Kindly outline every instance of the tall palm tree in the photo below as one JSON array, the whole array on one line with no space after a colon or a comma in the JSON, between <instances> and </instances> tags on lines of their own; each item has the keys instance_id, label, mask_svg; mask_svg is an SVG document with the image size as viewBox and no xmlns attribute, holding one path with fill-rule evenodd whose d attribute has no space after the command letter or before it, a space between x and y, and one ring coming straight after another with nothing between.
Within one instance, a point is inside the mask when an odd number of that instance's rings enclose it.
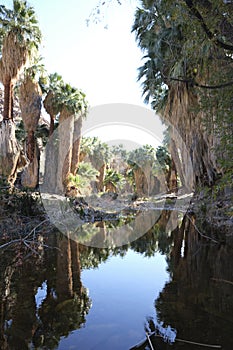
<instances>
[{"instance_id":1,"label":"tall palm tree","mask_svg":"<svg viewBox=\"0 0 233 350\"><path fill-rule=\"evenodd\" d=\"M49 135L51 136L54 130L54 125L56 117L58 116L61 110L61 105L60 101L61 89L63 85L64 87L64 82L61 76L57 73L53 73L48 76L48 87L46 87L47 94L43 102L44 107L47 113L49 114L50 118L50 126Z\"/></svg>"},{"instance_id":2,"label":"tall palm tree","mask_svg":"<svg viewBox=\"0 0 233 350\"><path fill-rule=\"evenodd\" d=\"M0 77L4 87L4 103L3 120L0 129L0 148L1 152L0 167L0 172L9 178L13 176L17 169L17 165L20 155L20 150L15 137L15 127L13 121L13 88L20 74L30 58L37 49L41 41L41 33L38 26L38 22L35 15L34 9L28 5L26 1L18 0L13 0L13 9L8 9L2 5L0 7L0 30L2 46L1 49L0 72Z\"/></svg>"},{"instance_id":3,"label":"tall palm tree","mask_svg":"<svg viewBox=\"0 0 233 350\"><path fill-rule=\"evenodd\" d=\"M69 84L65 84L61 77L56 73L50 76L50 84L47 95L44 101L44 105L51 118L50 134L54 136L50 139L46 156L46 170L45 175L44 188L49 191L55 191L59 193L64 193L68 186L70 173L71 174L75 175L77 171L79 162L80 144L81 136L82 118L86 115L88 105L86 101L85 94L81 91L73 87ZM57 117L59 121L59 126L56 132L53 134L53 128L55 117ZM54 167L52 171L54 175L52 177L53 181L51 183L51 159ZM55 155L55 161L53 161Z\"/></svg>"},{"instance_id":4,"label":"tall palm tree","mask_svg":"<svg viewBox=\"0 0 233 350\"><path fill-rule=\"evenodd\" d=\"M229 33L232 33L232 27L228 25L228 18L232 18L232 8L220 1L216 1L214 7L210 4L210 14L205 7L207 2L196 1L173 2L169 0L155 1L142 0L142 6L136 12L133 30L136 34L137 41L145 56L146 61L139 71L139 79L143 79L143 89L147 102L152 102L156 110L160 112L163 120L167 120L179 131L170 135L177 150L177 154L181 154L182 165L177 167L177 171L183 167L183 176L186 186L190 189L198 184L204 184L211 185L215 181L216 173L221 171L216 155L213 150L218 143L216 128L211 121L210 129L206 130L207 120L214 119L213 114L207 115L207 108L200 105L201 91L215 82L215 86L222 79L227 79L227 70L229 77L230 65L232 68L232 51L226 43L230 38ZM208 98L212 99L213 94L208 93L208 97L205 96L206 105L210 104ZM225 30L229 27L227 35L223 35L223 26ZM221 69L228 63L228 69ZM216 107L216 98L212 103ZM220 117L224 118L224 111Z\"/></svg>"},{"instance_id":5,"label":"tall palm tree","mask_svg":"<svg viewBox=\"0 0 233 350\"><path fill-rule=\"evenodd\" d=\"M21 178L22 185L25 187L34 188L38 185L39 179L39 151L35 135L41 113L42 97L42 92L38 82L35 75L36 66L33 66L26 70L24 79L20 86L19 91L19 99L21 111L21 115L24 123L24 127L27 133L26 144L26 152L29 163L26 168L25 168Z\"/></svg>"},{"instance_id":6,"label":"tall palm tree","mask_svg":"<svg viewBox=\"0 0 233 350\"><path fill-rule=\"evenodd\" d=\"M57 72L49 75L45 85L45 89L46 95L43 101L43 105L46 111L50 117L50 121L49 134L50 138L48 143L46 147L45 164L45 169L43 185L45 191L53 193L56 189L57 174L58 166L58 151L57 132L53 135L55 127L55 121L59 116L62 108L61 99L62 94L61 89L65 84L61 76Z\"/></svg>"},{"instance_id":7,"label":"tall palm tree","mask_svg":"<svg viewBox=\"0 0 233 350\"><path fill-rule=\"evenodd\" d=\"M58 180L57 184L58 184L57 190L62 191L66 190L69 180L69 175L71 174L75 175L78 168L80 147L81 135L82 119L85 115L87 111L87 103L85 99L85 94L79 90L73 87L66 83L61 90L61 97L60 102L62 107L59 119L59 162L61 162L58 166L57 178Z\"/></svg>"}]
</instances>

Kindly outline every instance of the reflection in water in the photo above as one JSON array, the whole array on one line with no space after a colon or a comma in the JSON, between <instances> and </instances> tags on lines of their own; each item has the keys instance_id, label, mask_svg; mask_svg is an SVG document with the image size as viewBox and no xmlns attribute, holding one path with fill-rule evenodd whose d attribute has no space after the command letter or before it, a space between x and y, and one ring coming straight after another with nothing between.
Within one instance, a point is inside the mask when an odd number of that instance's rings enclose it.
<instances>
[{"instance_id":1,"label":"reflection in water","mask_svg":"<svg viewBox=\"0 0 233 350\"><path fill-rule=\"evenodd\" d=\"M195 231L193 226L187 218L185 218L181 227L176 235L170 257L171 275L171 281L166 284L155 304L159 321L164 323L164 325L172 325L177 331L177 338L206 344L220 344L222 348L227 350L233 349L233 340L231 335L233 328L233 271L232 267L233 257L233 248L226 245L215 244L200 237ZM181 252L181 240L185 239L184 252L183 258ZM190 345L182 343L182 349L190 349Z\"/></svg>"},{"instance_id":2,"label":"reflection in water","mask_svg":"<svg viewBox=\"0 0 233 350\"><path fill-rule=\"evenodd\" d=\"M170 252L166 251L168 265L171 278L165 285L155 302L157 317L148 319L145 329L147 333L147 338L131 349L146 349L150 342L155 349L170 349L171 344L173 349L180 349L187 350L191 349L216 348L228 350L233 349L233 340L231 335L233 328L233 272L232 268L233 256L233 248L223 244L214 244L210 241L201 237L198 232L195 231L193 223L196 219L185 216L181 225L171 232L172 242L170 246Z\"/></svg>"},{"instance_id":3,"label":"reflection in water","mask_svg":"<svg viewBox=\"0 0 233 350\"><path fill-rule=\"evenodd\" d=\"M61 336L67 336L72 331L81 327L85 322L85 317L91 305L86 289L82 286L81 279L80 253L78 243L71 240L65 236L57 234L50 243L58 248L54 250L45 251L44 260L38 263L37 259L30 261L25 261L22 266L17 268L17 261L2 261L1 266L1 309L1 349L12 349L19 350L28 349L30 344L31 348L55 349L59 343ZM38 298L38 286L43 285L46 292L41 302L36 303L36 295ZM14 256L15 252L12 251L10 255Z\"/></svg>"},{"instance_id":4,"label":"reflection in water","mask_svg":"<svg viewBox=\"0 0 233 350\"><path fill-rule=\"evenodd\" d=\"M127 267L124 262L127 251L135 252L147 258L147 265L141 260L142 266L133 265L135 279L140 285L139 268L144 269L151 262L150 273L146 288L152 288L156 276L151 271L155 269L153 257L158 252L166 257L167 267L170 277L157 297L157 291L154 291L154 297L148 303L155 306L155 314L145 316L131 337L134 341L127 342L122 328L115 326L118 342L111 344L111 349L129 349L130 345L135 349L147 349L150 341L156 349L170 349L171 343L174 349L200 349L204 347L195 343L223 346L222 349L229 350L233 349L232 331L233 321L233 295L232 247L222 244L217 244L200 236L195 230L190 218L181 216L177 211L165 210L159 213L157 222L141 237L130 244L126 242L122 247L103 248L87 247L59 233L48 236L48 245L57 248L45 250L41 258L36 256L26 260L21 256L20 247L0 253L0 271L1 275L0 286L1 303L0 308L0 348L4 350L43 349L66 349L61 347L61 338L75 336L74 344L78 339L80 333L71 333L82 327L89 318L84 334L86 338L85 343L88 350L88 340L93 334L89 324L98 326L98 315L90 313L91 301L81 279L82 271L103 266L104 262L114 257L122 257L121 271L122 277ZM118 239L112 235L115 223L101 222L86 226L83 238L96 243L101 235L101 239L113 240L114 245ZM130 297L137 300L138 305L129 316L133 321L137 313L142 312L140 306L145 294L140 294L138 287ZM102 298L101 307L111 320L113 309L106 303L107 299L105 295L107 288L98 288ZM121 305L129 303L126 287L127 280L111 293L125 293L125 300L121 300ZM97 349L109 349L107 341L93 347ZM111 285L116 277L113 271L106 282ZM154 220L154 213L147 213L147 221ZM135 219L135 224L140 231L140 222ZM104 334L108 337L108 329L103 329ZM99 291L97 286L93 295ZM109 228L113 229L108 237ZM133 235L133 229L127 233ZM84 284L88 287L88 278ZM145 322L145 331L142 327Z\"/></svg>"}]
</instances>

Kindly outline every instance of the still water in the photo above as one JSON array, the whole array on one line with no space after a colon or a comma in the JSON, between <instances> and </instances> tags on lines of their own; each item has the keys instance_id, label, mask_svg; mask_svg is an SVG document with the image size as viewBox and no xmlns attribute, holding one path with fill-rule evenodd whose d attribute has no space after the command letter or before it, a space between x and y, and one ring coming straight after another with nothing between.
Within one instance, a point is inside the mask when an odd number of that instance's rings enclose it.
<instances>
[{"instance_id":1,"label":"still water","mask_svg":"<svg viewBox=\"0 0 233 350\"><path fill-rule=\"evenodd\" d=\"M231 245L225 242L216 243L218 237L214 236L214 241L203 237L195 230L194 219L182 217L176 212L163 211L155 225L144 235L131 243L120 247L98 248L85 246L59 233L51 234L44 238L46 245L53 248L43 248L39 255L26 255L17 247L0 252L0 270L1 274L0 289L1 297L0 320L0 349L18 350L31 349L85 350L174 349L192 350L209 349L233 350L233 250Z\"/></svg>"},{"instance_id":2,"label":"still water","mask_svg":"<svg viewBox=\"0 0 233 350\"><path fill-rule=\"evenodd\" d=\"M75 333L67 339L62 339L59 349L126 349L130 348L134 343L143 339L145 335L144 326L145 316L155 316L154 300L162 289L168 277L166 270L166 265L165 258L158 253L154 256L150 258L143 257L143 255L129 250L124 257L112 257L95 270L87 270L82 272L82 280L84 285L88 287L90 296L92 300L92 307L87 315L85 327Z\"/></svg>"}]
</instances>

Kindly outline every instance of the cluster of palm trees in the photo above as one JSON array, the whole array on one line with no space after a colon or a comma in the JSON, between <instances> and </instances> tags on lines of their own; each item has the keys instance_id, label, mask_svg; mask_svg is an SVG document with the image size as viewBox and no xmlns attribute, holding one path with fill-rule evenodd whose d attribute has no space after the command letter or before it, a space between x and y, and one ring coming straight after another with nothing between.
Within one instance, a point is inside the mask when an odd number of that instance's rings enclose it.
<instances>
[{"instance_id":1,"label":"cluster of palm trees","mask_svg":"<svg viewBox=\"0 0 233 350\"><path fill-rule=\"evenodd\" d=\"M172 159L166 147L162 146L157 147L156 149L149 145L144 145L131 151L127 151L122 144L111 146L101 141L96 137L83 137L81 141L79 168L76 177L72 177L72 181L77 184L84 185L82 191L88 183L84 180L89 178L92 182L92 191L97 192L101 192L105 191L127 193L136 192L139 197L146 197L157 194L161 192L177 192L177 172ZM94 173L97 178L93 177ZM82 170L85 169L85 174ZM173 171L175 174L173 177Z\"/></svg>"},{"instance_id":2,"label":"cluster of palm trees","mask_svg":"<svg viewBox=\"0 0 233 350\"><path fill-rule=\"evenodd\" d=\"M24 187L31 188L36 188L39 182L40 150L38 143L38 130L43 106L50 117L49 130L49 141L46 148L46 155L44 179L44 189L58 193L64 193L73 185L78 182L81 175L77 173L80 163L87 156L94 170L91 177L97 171L96 191L101 192L107 188L115 191L124 183L124 177L119 170L108 166L111 152L108 146L96 138L84 139L81 146L81 135L82 121L88 110L88 105L85 94L81 91L64 82L59 73L47 74L45 70L39 54L39 49L42 37L34 9L24 0L13 0L13 8L9 9L2 5L0 7L0 79L4 88L4 101L3 116L0 126L0 174L13 186L18 170L22 171L21 182ZM126 152L118 147L122 157L121 162L127 164L124 172L132 175L135 190L141 195L146 195L158 190L158 183L154 171L154 165L156 161L155 150L147 145L133 152L126 156ZM16 126L13 115L14 95L17 94L25 136L23 144L16 137ZM158 156L159 162L165 163L164 158ZM162 170L171 168L168 162ZM166 180L169 189L169 179Z\"/></svg>"},{"instance_id":3,"label":"cluster of palm trees","mask_svg":"<svg viewBox=\"0 0 233 350\"><path fill-rule=\"evenodd\" d=\"M142 1L136 12L132 31L136 34L136 40L144 55L143 64L139 69L139 80L142 80L143 91L146 102L150 102L155 110L160 114L163 120L176 129L177 133L170 130L170 137L172 157L176 162L176 166L184 186L189 184L194 188L205 185L212 186L221 174L232 173L232 97L233 82L231 78L233 63L232 59L233 45L233 9L232 2L219 0L213 1L172 1L168 0L156 1ZM188 157L192 162L192 170L189 162Z\"/></svg>"},{"instance_id":4,"label":"cluster of palm trees","mask_svg":"<svg viewBox=\"0 0 233 350\"><path fill-rule=\"evenodd\" d=\"M4 88L4 100L3 117L0 127L0 174L7 179L10 184L14 184L18 170L24 168L21 180L24 187L34 188L38 185L39 165L39 153L37 141L35 135L41 115L42 103L50 116L50 124L49 135L53 134L55 121L60 120L58 154L64 158L65 151L65 164L60 165L57 160L51 172L58 171L57 178L62 179L55 185L62 191L67 184L69 173L76 173L79 161L80 133L82 122L82 118L86 115L88 104L84 93L64 82L61 76L54 74L46 75L40 62L39 49L42 37L34 9L23 0L13 0L13 8L9 9L2 5L0 7L0 79ZM16 126L13 119L13 109L15 86L17 90L20 109L26 135L25 150L23 150L15 136ZM54 157L48 152L48 156L52 157L49 161L54 162Z\"/></svg>"}]
</instances>

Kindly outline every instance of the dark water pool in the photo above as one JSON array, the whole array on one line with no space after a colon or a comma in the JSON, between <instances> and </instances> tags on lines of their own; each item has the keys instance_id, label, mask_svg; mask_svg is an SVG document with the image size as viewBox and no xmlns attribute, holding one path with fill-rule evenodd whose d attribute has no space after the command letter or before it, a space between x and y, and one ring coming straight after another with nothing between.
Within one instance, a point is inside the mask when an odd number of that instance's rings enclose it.
<instances>
[{"instance_id":1,"label":"dark water pool","mask_svg":"<svg viewBox=\"0 0 233 350\"><path fill-rule=\"evenodd\" d=\"M156 224L144 235L132 243L119 247L101 248L87 247L59 233L46 237L46 244L57 249L43 248L39 255L31 256L21 251L19 246L0 252L0 269L1 275L0 290L1 296L0 319L0 339L1 349L19 350L28 349L88 350L171 349L218 349L233 350L233 247L201 237L193 225L192 220L185 218L181 219L178 213L162 212ZM166 226L172 214L178 225Z\"/></svg>"}]
</instances>

